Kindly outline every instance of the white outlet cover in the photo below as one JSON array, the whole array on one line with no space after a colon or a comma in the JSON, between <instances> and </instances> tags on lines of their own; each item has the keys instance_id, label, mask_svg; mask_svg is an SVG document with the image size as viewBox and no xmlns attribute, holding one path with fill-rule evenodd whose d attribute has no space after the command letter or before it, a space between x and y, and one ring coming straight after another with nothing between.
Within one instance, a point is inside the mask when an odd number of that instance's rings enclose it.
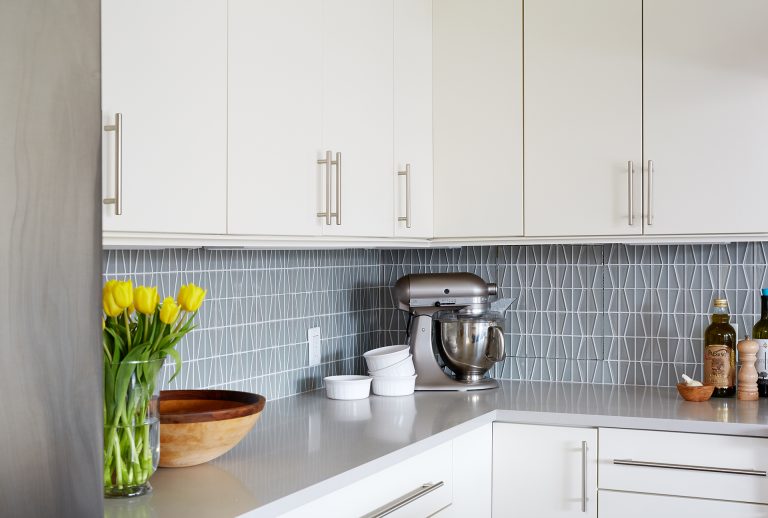
<instances>
[{"instance_id":1,"label":"white outlet cover","mask_svg":"<svg viewBox=\"0 0 768 518\"><path fill-rule=\"evenodd\" d=\"M308 366L320 365L321 361L321 327L315 327L309 329L307 333L308 339Z\"/></svg>"}]
</instances>

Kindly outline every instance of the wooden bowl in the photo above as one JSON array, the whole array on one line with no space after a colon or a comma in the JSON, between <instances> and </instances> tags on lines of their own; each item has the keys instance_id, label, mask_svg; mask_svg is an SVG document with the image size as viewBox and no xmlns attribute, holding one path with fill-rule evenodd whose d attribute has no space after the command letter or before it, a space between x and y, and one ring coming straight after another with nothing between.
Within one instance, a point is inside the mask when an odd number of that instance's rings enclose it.
<instances>
[{"instance_id":1,"label":"wooden bowl","mask_svg":"<svg viewBox=\"0 0 768 518\"><path fill-rule=\"evenodd\" d=\"M261 395L243 392L222 390L173 390L161 392L159 398L160 430L160 467L185 467L205 463L223 454L231 449L252 429L265 405L266 399Z\"/></svg>"},{"instance_id":2,"label":"wooden bowl","mask_svg":"<svg viewBox=\"0 0 768 518\"><path fill-rule=\"evenodd\" d=\"M689 386L684 383L678 383L677 388L679 393L686 401L697 402L702 402L710 399L714 390L714 385L694 386Z\"/></svg>"}]
</instances>

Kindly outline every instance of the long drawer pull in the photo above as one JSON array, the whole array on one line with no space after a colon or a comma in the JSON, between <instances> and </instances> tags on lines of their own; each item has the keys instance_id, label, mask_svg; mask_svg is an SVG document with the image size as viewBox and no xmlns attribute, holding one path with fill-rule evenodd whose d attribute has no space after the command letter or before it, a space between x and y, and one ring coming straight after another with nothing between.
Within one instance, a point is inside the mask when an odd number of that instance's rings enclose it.
<instances>
[{"instance_id":1,"label":"long drawer pull","mask_svg":"<svg viewBox=\"0 0 768 518\"><path fill-rule=\"evenodd\" d=\"M634 226L634 166L633 161L627 161L628 175L628 209L629 213L628 218L628 222L629 226Z\"/></svg>"},{"instance_id":2,"label":"long drawer pull","mask_svg":"<svg viewBox=\"0 0 768 518\"><path fill-rule=\"evenodd\" d=\"M406 228L411 228L411 165L407 163L404 171L398 171L398 176L404 176L406 184L406 192L405 199L406 197L405 208L405 216L400 216L396 219L400 222L406 222Z\"/></svg>"},{"instance_id":3,"label":"long drawer pull","mask_svg":"<svg viewBox=\"0 0 768 518\"><path fill-rule=\"evenodd\" d=\"M115 207L115 215L119 216L122 215L122 158L123 154L122 149L122 113L115 113L113 124L103 126L105 131L114 132L115 140L115 164L114 168L115 182L115 196L102 199L104 204L113 204Z\"/></svg>"},{"instance_id":4,"label":"long drawer pull","mask_svg":"<svg viewBox=\"0 0 768 518\"><path fill-rule=\"evenodd\" d=\"M588 464L587 460L587 456L588 448L587 441L582 441L582 445L581 449L582 455L582 484L581 507L581 511L585 514L587 511L587 483L588 479L587 468Z\"/></svg>"},{"instance_id":5,"label":"long drawer pull","mask_svg":"<svg viewBox=\"0 0 768 518\"><path fill-rule=\"evenodd\" d=\"M380 518L388 515L406 506L424 496L444 486L444 481L440 481L432 484L424 484L418 488L387 504L363 516L362 518Z\"/></svg>"},{"instance_id":6,"label":"long drawer pull","mask_svg":"<svg viewBox=\"0 0 768 518\"><path fill-rule=\"evenodd\" d=\"M332 160L332 151L326 151L325 159L318 159L316 164L325 166L325 211L317 213L317 217L326 219L326 225L332 225L332 217L336 217L338 225L340 222L340 188L339 179L341 154L337 153L337 160ZM337 207L336 212L331 212L331 207L332 191L331 186L332 166L337 166L336 193L336 201Z\"/></svg>"},{"instance_id":7,"label":"long drawer pull","mask_svg":"<svg viewBox=\"0 0 768 518\"><path fill-rule=\"evenodd\" d=\"M768 473L761 470L741 469L725 468L704 466L654 462L636 461L629 459L614 459L612 464L619 465L661 468L683 470L698 471L718 473L734 474L767 477Z\"/></svg>"}]
</instances>

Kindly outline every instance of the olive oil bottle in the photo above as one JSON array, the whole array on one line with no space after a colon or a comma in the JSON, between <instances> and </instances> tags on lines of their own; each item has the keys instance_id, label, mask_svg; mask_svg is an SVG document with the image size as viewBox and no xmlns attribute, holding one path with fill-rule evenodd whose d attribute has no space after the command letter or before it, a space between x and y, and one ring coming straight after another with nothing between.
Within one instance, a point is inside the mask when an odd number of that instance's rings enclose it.
<instances>
[{"instance_id":1,"label":"olive oil bottle","mask_svg":"<svg viewBox=\"0 0 768 518\"><path fill-rule=\"evenodd\" d=\"M761 296L761 319L753 326L753 339L758 342L760 347L757 354L757 359L756 366L758 373L758 392L760 397L768 397L768 289L762 289Z\"/></svg>"},{"instance_id":2,"label":"olive oil bottle","mask_svg":"<svg viewBox=\"0 0 768 518\"><path fill-rule=\"evenodd\" d=\"M727 299L715 299L710 324L707 328L704 335L704 363L703 380L704 384L711 384L715 386L713 397L733 397L736 392L736 367L735 360L736 332L729 322L730 318Z\"/></svg>"}]
</instances>

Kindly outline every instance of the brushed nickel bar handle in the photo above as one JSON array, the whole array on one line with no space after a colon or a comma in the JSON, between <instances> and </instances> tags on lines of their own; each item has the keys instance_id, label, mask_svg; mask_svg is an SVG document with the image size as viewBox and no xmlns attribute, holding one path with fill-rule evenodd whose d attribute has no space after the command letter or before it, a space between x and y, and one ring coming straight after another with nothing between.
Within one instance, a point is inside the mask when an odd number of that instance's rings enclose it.
<instances>
[{"instance_id":1,"label":"brushed nickel bar handle","mask_svg":"<svg viewBox=\"0 0 768 518\"><path fill-rule=\"evenodd\" d=\"M629 226L634 226L634 168L633 161L629 160L627 164L628 170L628 196L629 222Z\"/></svg>"},{"instance_id":2,"label":"brushed nickel bar handle","mask_svg":"<svg viewBox=\"0 0 768 518\"><path fill-rule=\"evenodd\" d=\"M342 163L342 156L340 152L336 152L336 159L333 163L336 167L336 209L335 213L336 221L336 225L341 225L341 209L342 205L341 196L341 185Z\"/></svg>"},{"instance_id":3,"label":"brushed nickel bar handle","mask_svg":"<svg viewBox=\"0 0 768 518\"><path fill-rule=\"evenodd\" d=\"M654 189L653 184L654 168L654 164L652 160L648 160L648 194L649 198L648 205L648 225L651 226L654 224Z\"/></svg>"},{"instance_id":4,"label":"brushed nickel bar handle","mask_svg":"<svg viewBox=\"0 0 768 518\"><path fill-rule=\"evenodd\" d=\"M587 510L587 483L588 475L587 471L588 467L587 458L587 454L588 448L587 441L582 441L582 488L581 511L586 514Z\"/></svg>"},{"instance_id":5,"label":"brushed nickel bar handle","mask_svg":"<svg viewBox=\"0 0 768 518\"><path fill-rule=\"evenodd\" d=\"M618 465L672 469L681 470L698 471L718 473L745 475L767 477L768 473L762 470L742 469L725 468L705 466L668 463L654 462L636 461L629 459L614 459L613 464Z\"/></svg>"},{"instance_id":6,"label":"brushed nickel bar handle","mask_svg":"<svg viewBox=\"0 0 768 518\"><path fill-rule=\"evenodd\" d=\"M104 126L104 131L113 131L115 135L115 164L114 168L115 180L115 193L114 197L106 198L102 199L104 204L115 204L115 215L119 216L122 215L122 113L115 113L114 124Z\"/></svg>"},{"instance_id":7,"label":"brushed nickel bar handle","mask_svg":"<svg viewBox=\"0 0 768 518\"><path fill-rule=\"evenodd\" d=\"M411 165L406 163L405 171L398 171L398 176L405 176L406 184L406 207L405 216L398 217L398 222L406 222L406 228L411 228Z\"/></svg>"},{"instance_id":8,"label":"brushed nickel bar handle","mask_svg":"<svg viewBox=\"0 0 768 518\"><path fill-rule=\"evenodd\" d=\"M432 492L444 486L444 481L440 481L432 484L424 484L418 488L404 495L396 500L365 515L361 518L381 518L390 514L402 508Z\"/></svg>"},{"instance_id":9,"label":"brushed nickel bar handle","mask_svg":"<svg viewBox=\"0 0 768 518\"><path fill-rule=\"evenodd\" d=\"M332 214L330 210L331 202L331 177L332 157L332 153L329 149L326 153L326 158L317 160L317 165L325 165L325 212L317 212L317 217L323 218L324 216L326 225L331 225L331 220Z\"/></svg>"}]
</instances>

